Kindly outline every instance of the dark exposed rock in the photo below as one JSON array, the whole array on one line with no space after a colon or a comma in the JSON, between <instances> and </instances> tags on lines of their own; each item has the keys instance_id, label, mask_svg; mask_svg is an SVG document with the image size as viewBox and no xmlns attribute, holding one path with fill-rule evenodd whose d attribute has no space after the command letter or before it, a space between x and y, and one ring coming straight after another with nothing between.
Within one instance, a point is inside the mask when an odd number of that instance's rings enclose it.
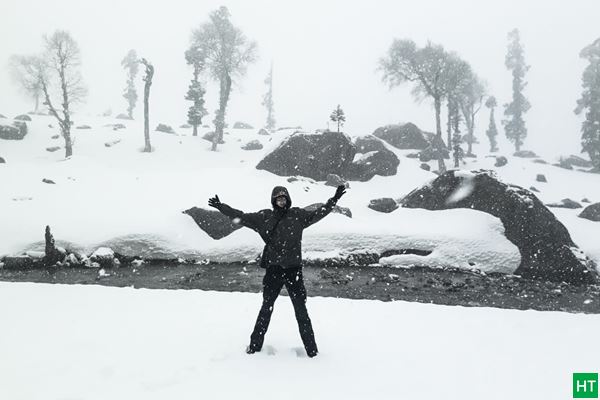
<instances>
[{"instance_id":1,"label":"dark exposed rock","mask_svg":"<svg viewBox=\"0 0 600 400\"><path fill-rule=\"evenodd\" d=\"M508 162L507 158L504 156L497 156L496 158L495 167L501 167L507 164Z\"/></svg>"},{"instance_id":2,"label":"dark exposed rock","mask_svg":"<svg viewBox=\"0 0 600 400\"><path fill-rule=\"evenodd\" d=\"M340 185L346 185L346 187L348 187L346 181L338 175L334 174L328 174L326 180L325 185L334 187L338 187Z\"/></svg>"},{"instance_id":3,"label":"dark exposed rock","mask_svg":"<svg viewBox=\"0 0 600 400\"><path fill-rule=\"evenodd\" d=\"M165 124L159 123L155 130L159 132L174 134L175 132L171 126Z\"/></svg>"},{"instance_id":4,"label":"dark exposed rock","mask_svg":"<svg viewBox=\"0 0 600 400\"><path fill-rule=\"evenodd\" d=\"M52 134L51 139L59 139L60 137L60 135L56 134L58 135L53 135Z\"/></svg>"},{"instance_id":5,"label":"dark exposed rock","mask_svg":"<svg viewBox=\"0 0 600 400\"><path fill-rule=\"evenodd\" d=\"M545 182L543 183L547 182L547 180L544 174L537 174L536 179L536 181L541 182Z\"/></svg>"},{"instance_id":6,"label":"dark exposed rock","mask_svg":"<svg viewBox=\"0 0 600 400\"><path fill-rule=\"evenodd\" d=\"M131 120L134 118L130 118L127 114L120 113L122 114L118 114L115 118L117 119L126 120Z\"/></svg>"},{"instance_id":7,"label":"dark exposed rock","mask_svg":"<svg viewBox=\"0 0 600 400\"><path fill-rule=\"evenodd\" d=\"M540 192L536 187L532 186L531 185L530 190L534 192L538 192L538 193Z\"/></svg>"},{"instance_id":8,"label":"dark exposed rock","mask_svg":"<svg viewBox=\"0 0 600 400\"><path fill-rule=\"evenodd\" d=\"M256 140L252 140L245 144L246 145L241 146L242 149L247 150L259 150L263 148L263 146L260 141Z\"/></svg>"},{"instance_id":9,"label":"dark exposed rock","mask_svg":"<svg viewBox=\"0 0 600 400\"><path fill-rule=\"evenodd\" d=\"M91 126L87 125L80 125L75 128L77 129L91 129Z\"/></svg>"},{"instance_id":10,"label":"dark exposed rock","mask_svg":"<svg viewBox=\"0 0 600 400\"><path fill-rule=\"evenodd\" d=\"M53 147L48 147L47 146L46 151L50 152L54 152L60 149L62 147L58 146L51 146Z\"/></svg>"},{"instance_id":11,"label":"dark exposed rock","mask_svg":"<svg viewBox=\"0 0 600 400\"><path fill-rule=\"evenodd\" d=\"M367 153L372 151L376 151L385 150L385 146L380 139L372 135L366 135L368 136L358 137L355 141L355 145L357 153Z\"/></svg>"},{"instance_id":12,"label":"dark exposed rock","mask_svg":"<svg viewBox=\"0 0 600 400\"><path fill-rule=\"evenodd\" d=\"M247 123L238 121L234 123L233 128L236 129L254 129L253 126Z\"/></svg>"},{"instance_id":13,"label":"dark exposed rock","mask_svg":"<svg viewBox=\"0 0 600 400\"><path fill-rule=\"evenodd\" d=\"M28 128L26 123L21 121L14 121L12 125L0 125L0 139L9 140L22 140L26 136L28 132Z\"/></svg>"},{"instance_id":14,"label":"dark exposed rock","mask_svg":"<svg viewBox=\"0 0 600 400\"><path fill-rule=\"evenodd\" d=\"M336 205L332 210L333 213L336 213L341 214L347 217L352 218L352 213L350 209L345 207L343 207ZM303 208L308 211L313 211L320 207L324 205L324 203L315 203L305 207Z\"/></svg>"},{"instance_id":15,"label":"dark exposed rock","mask_svg":"<svg viewBox=\"0 0 600 400\"><path fill-rule=\"evenodd\" d=\"M580 201L583 203L591 203L591 202L588 198L584 198Z\"/></svg>"},{"instance_id":16,"label":"dark exposed rock","mask_svg":"<svg viewBox=\"0 0 600 400\"><path fill-rule=\"evenodd\" d=\"M259 136L260 135L270 135L270 133L266 130L268 129L262 128L258 131Z\"/></svg>"},{"instance_id":17,"label":"dark exposed rock","mask_svg":"<svg viewBox=\"0 0 600 400\"><path fill-rule=\"evenodd\" d=\"M23 121L32 121L31 117L30 116L26 114L22 114L15 117L14 120Z\"/></svg>"},{"instance_id":18,"label":"dark exposed rock","mask_svg":"<svg viewBox=\"0 0 600 400\"><path fill-rule=\"evenodd\" d=\"M437 210L456 208L467 208L482 211L495 216L503 222L507 239L517 246L521 254L521 263L514 273L528 279L536 279L577 284L596 283L598 278L594 263L585 256L572 240L567 230L534 194L520 187L500 182L492 171L474 171L470 174L461 173L455 176L455 171L448 171L427 185L408 194L401 202L404 207ZM464 192L460 198L452 201L452 197L457 191Z\"/></svg>"},{"instance_id":19,"label":"dark exposed rock","mask_svg":"<svg viewBox=\"0 0 600 400\"><path fill-rule=\"evenodd\" d=\"M431 168L429 164L425 163L421 163L420 168L427 171L431 171Z\"/></svg>"},{"instance_id":20,"label":"dark exposed rock","mask_svg":"<svg viewBox=\"0 0 600 400\"><path fill-rule=\"evenodd\" d=\"M517 157L526 158L534 158L539 157L533 151L529 150L521 150L514 153L513 152L513 156Z\"/></svg>"},{"instance_id":21,"label":"dark exposed rock","mask_svg":"<svg viewBox=\"0 0 600 400\"><path fill-rule=\"evenodd\" d=\"M420 130L417 126L411 123L407 123L402 125L389 125L378 128L374 131L373 135L400 149L424 149L428 147L429 143L424 132Z\"/></svg>"},{"instance_id":22,"label":"dark exposed rock","mask_svg":"<svg viewBox=\"0 0 600 400\"><path fill-rule=\"evenodd\" d=\"M342 176L354 159L355 147L344 133L326 132L322 134L309 134L297 133L292 135L273 151L265 156L255 167L260 170L266 170L277 175L284 176L300 175L319 180L326 180L328 174L336 174Z\"/></svg>"},{"instance_id":23,"label":"dark exposed rock","mask_svg":"<svg viewBox=\"0 0 600 400\"><path fill-rule=\"evenodd\" d=\"M384 148L384 149L363 154L360 158L352 163L344 173L344 177L349 180L368 181L376 175L385 176L395 175L397 172L397 168L400 162L396 155L389 150Z\"/></svg>"},{"instance_id":24,"label":"dark exposed rock","mask_svg":"<svg viewBox=\"0 0 600 400\"><path fill-rule=\"evenodd\" d=\"M105 142L105 147L111 147L117 144L122 140L119 139L117 139L109 142Z\"/></svg>"},{"instance_id":25,"label":"dark exposed rock","mask_svg":"<svg viewBox=\"0 0 600 400\"><path fill-rule=\"evenodd\" d=\"M407 159L408 158L412 158L414 159L419 158L419 153L408 153L410 154L406 154Z\"/></svg>"},{"instance_id":26,"label":"dark exposed rock","mask_svg":"<svg viewBox=\"0 0 600 400\"><path fill-rule=\"evenodd\" d=\"M207 210L197 207L193 207L182 212L193 218L197 225L213 239L220 239L227 236L236 230L242 227L242 225L234 223L230 218L222 214L218 211Z\"/></svg>"},{"instance_id":27,"label":"dark exposed rock","mask_svg":"<svg viewBox=\"0 0 600 400\"><path fill-rule=\"evenodd\" d=\"M5 159L2 157L0 157L0 164L6 163Z\"/></svg>"},{"instance_id":28,"label":"dark exposed rock","mask_svg":"<svg viewBox=\"0 0 600 400\"><path fill-rule=\"evenodd\" d=\"M398 203L392 198L377 198L379 199L374 199L370 201L368 207L376 211L385 213L389 213L395 210L399 207Z\"/></svg>"},{"instance_id":29,"label":"dark exposed rock","mask_svg":"<svg viewBox=\"0 0 600 400\"><path fill-rule=\"evenodd\" d=\"M6 256L4 259L4 267L2 268L14 270L30 269L34 267L34 259L27 255L20 255L18 256Z\"/></svg>"},{"instance_id":30,"label":"dark exposed rock","mask_svg":"<svg viewBox=\"0 0 600 400\"><path fill-rule=\"evenodd\" d=\"M592 221L599 222L600 222L600 203L596 203L589 205L584 208L584 209L578 216Z\"/></svg>"},{"instance_id":31,"label":"dark exposed rock","mask_svg":"<svg viewBox=\"0 0 600 400\"><path fill-rule=\"evenodd\" d=\"M556 203L546 204L547 207L561 208L565 208L572 209L582 208L581 204L568 198L564 198L566 199L562 199L560 203Z\"/></svg>"},{"instance_id":32,"label":"dark exposed rock","mask_svg":"<svg viewBox=\"0 0 600 400\"><path fill-rule=\"evenodd\" d=\"M533 163L544 164L548 164L545 160L541 159L535 159L531 161L535 162Z\"/></svg>"},{"instance_id":33,"label":"dark exposed rock","mask_svg":"<svg viewBox=\"0 0 600 400\"><path fill-rule=\"evenodd\" d=\"M43 178L42 181L44 183L50 184L54 184L56 183L52 180L45 178Z\"/></svg>"}]
</instances>

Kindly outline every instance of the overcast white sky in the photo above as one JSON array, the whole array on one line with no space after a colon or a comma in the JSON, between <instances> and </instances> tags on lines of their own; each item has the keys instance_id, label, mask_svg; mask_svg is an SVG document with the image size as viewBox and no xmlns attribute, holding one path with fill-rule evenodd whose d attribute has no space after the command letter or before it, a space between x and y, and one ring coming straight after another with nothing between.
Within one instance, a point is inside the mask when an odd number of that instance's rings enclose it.
<instances>
[{"instance_id":1,"label":"overcast white sky","mask_svg":"<svg viewBox=\"0 0 600 400\"><path fill-rule=\"evenodd\" d=\"M473 66L502 104L510 100L511 76L504 66L508 30L520 28L530 69L526 94L533 105L526 118L530 135L524 145L541 153L579 152L580 119L572 113L580 91L581 73L585 64L578 56L580 49L600 36L600 0L544 1L503 0L337 1L330 0L276 1L257 0L221 1L152 1L0 0L2 12L0 27L0 112L9 117L32 109L32 103L21 95L11 82L6 66L10 55L35 53L41 49L42 35L57 29L69 30L82 48L82 71L89 90L87 102L78 109L83 113L98 114L110 108L116 113L125 112L126 104L120 96L126 79L119 62L131 47L154 63L156 70L151 96L151 125L163 122L177 126L185 122L188 103L182 100L192 73L182 56L189 44L192 29L207 20L208 13L222 5L229 7L233 22L258 43L260 60L250 67L246 76L233 90L228 116L228 121L243 120L260 127L266 117L260 99L265 90L263 82L272 60L274 64L275 109L278 125L301 125L307 129L325 128L330 111L340 102L347 115L346 132L353 134L370 134L377 126L402 121L413 121L426 130L434 130L433 110L429 102L415 103L411 97L409 84L389 91L376 70L378 59L384 55L394 38L411 38L421 45L430 40L458 53ZM218 94L216 86L210 85L206 96L211 113L217 108ZM478 122L477 134L485 141L488 113L483 109ZM142 116L140 103L135 114ZM138 89L143 90L140 76Z\"/></svg>"}]
</instances>

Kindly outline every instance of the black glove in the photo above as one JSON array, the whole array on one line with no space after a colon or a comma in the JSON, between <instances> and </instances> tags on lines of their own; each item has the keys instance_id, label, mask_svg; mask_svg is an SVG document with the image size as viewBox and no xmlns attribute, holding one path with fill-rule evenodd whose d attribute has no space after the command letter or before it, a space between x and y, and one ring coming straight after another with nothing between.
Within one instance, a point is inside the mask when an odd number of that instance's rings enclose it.
<instances>
[{"instance_id":1,"label":"black glove","mask_svg":"<svg viewBox=\"0 0 600 400\"><path fill-rule=\"evenodd\" d=\"M209 199L208 201L208 205L211 207L213 207L219 210L221 209L222 204L217 194L215 197Z\"/></svg>"},{"instance_id":2,"label":"black glove","mask_svg":"<svg viewBox=\"0 0 600 400\"><path fill-rule=\"evenodd\" d=\"M339 185L336 190L336 192L334 196L333 197L334 201L338 202L337 201L346 193L346 187L343 185Z\"/></svg>"}]
</instances>

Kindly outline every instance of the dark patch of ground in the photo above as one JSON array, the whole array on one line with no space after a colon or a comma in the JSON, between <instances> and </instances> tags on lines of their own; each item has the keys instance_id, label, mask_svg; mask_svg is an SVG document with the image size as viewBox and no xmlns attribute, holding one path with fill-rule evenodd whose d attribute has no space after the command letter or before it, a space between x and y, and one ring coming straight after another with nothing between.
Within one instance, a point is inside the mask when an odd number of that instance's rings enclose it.
<instances>
[{"instance_id":1,"label":"dark patch of ground","mask_svg":"<svg viewBox=\"0 0 600 400\"><path fill-rule=\"evenodd\" d=\"M400 300L427 303L473 307L493 307L525 310L558 311L588 313L600 313L600 286L577 286L522 279L521 277L499 274L482 274L458 270L417 267L408 269L400 268L356 266L334 266L313 262L304 268L305 283L309 296L313 296L390 301ZM162 289L196 289L221 291L260 292L262 288L262 277L265 271L254 264L178 264L174 265L158 264L147 264L137 268L130 266L106 270L107 276L100 276L98 269L46 269L14 270L0 269L0 281L75 284L92 284L109 286Z\"/></svg>"}]
</instances>

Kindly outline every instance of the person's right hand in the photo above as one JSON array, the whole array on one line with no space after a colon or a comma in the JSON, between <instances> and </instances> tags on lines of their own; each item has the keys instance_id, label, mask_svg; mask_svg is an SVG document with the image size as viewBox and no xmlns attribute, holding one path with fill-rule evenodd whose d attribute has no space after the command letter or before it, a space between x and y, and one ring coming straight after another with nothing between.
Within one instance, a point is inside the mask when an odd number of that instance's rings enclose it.
<instances>
[{"instance_id":1,"label":"person's right hand","mask_svg":"<svg viewBox=\"0 0 600 400\"><path fill-rule=\"evenodd\" d=\"M209 199L208 201L208 205L217 209L220 210L222 204L217 194L214 197Z\"/></svg>"}]
</instances>

